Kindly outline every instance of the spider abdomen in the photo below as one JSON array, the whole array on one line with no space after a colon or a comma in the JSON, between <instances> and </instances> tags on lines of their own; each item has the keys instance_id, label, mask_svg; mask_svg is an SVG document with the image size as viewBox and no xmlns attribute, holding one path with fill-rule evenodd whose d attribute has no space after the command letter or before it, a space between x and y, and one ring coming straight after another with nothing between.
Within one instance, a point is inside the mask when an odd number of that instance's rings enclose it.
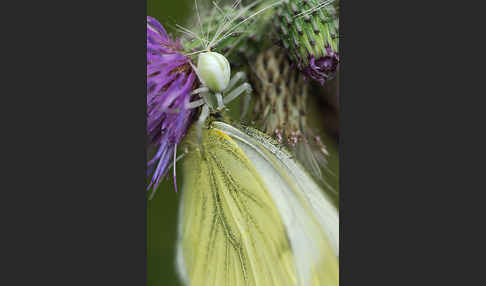
<instances>
[{"instance_id":1,"label":"spider abdomen","mask_svg":"<svg viewBox=\"0 0 486 286\"><path fill-rule=\"evenodd\" d=\"M217 92L221 92L226 89L229 83L231 74L230 65L227 59L222 55L218 53L214 52L205 52L198 55L198 64L197 68L201 81L212 91Z\"/></svg>"}]
</instances>

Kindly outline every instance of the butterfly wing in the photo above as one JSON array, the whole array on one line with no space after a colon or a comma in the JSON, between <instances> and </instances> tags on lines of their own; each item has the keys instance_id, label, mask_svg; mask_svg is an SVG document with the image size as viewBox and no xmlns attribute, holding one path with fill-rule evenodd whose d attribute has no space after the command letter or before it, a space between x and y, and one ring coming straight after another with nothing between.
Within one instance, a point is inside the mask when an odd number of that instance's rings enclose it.
<instances>
[{"instance_id":1,"label":"butterfly wing","mask_svg":"<svg viewBox=\"0 0 486 286\"><path fill-rule=\"evenodd\" d=\"M270 190L275 190L275 199L280 198L279 193L285 191L289 191L299 198L299 202L295 205L303 204L313 213L313 217L318 220L327 237L336 256L339 256L339 218L337 208L333 205L331 197L320 188L299 163L292 158L292 155L271 138L258 130L248 127L244 127L236 128L228 124L221 122L214 122L213 127L229 135L238 145L250 159L257 169L275 171L286 183L288 188L282 187L270 188ZM275 180L264 179L270 176L262 176L262 177L268 184L272 184ZM283 197L292 198L292 195Z\"/></svg>"},{"instance_id":2,"label":"butterfly wing","mask_svg":"<svg viewBox=\"0 0 486 286\"><path fill-rule=\"evenodd\" d=\"M236 128L223 122L214 122L212 127L225 133L235 141L259 172L273 199L276 204L285 226L293 251L299 285L338 285L339 225L338 212L331 199L319 187L307 172L292 157L287 151L268 136L258 130L247 127Z\"/></svg>"},{"instance_id":3,"label":"butterfly wing","mask_svg":"<svg viewBox=\"0 0 486 286\"><path fill-rule=\"evenodd\" d=\"M186 156L184 163L183 201L178 256L180 271L187 285L295 285L295 273L290 245L280 216L260 176L241 150L231 138L216 129L204 130L203 140L204 149L191 152Z\"/></svg>"},{"instance_id":4,"label":"butterfly wing","mask_svg":"<svg viewBox=\"0 0 486 286\"><path fill-rule=\"evenodd\" d=\"M321 221L318 215L325 216L319 208L319 204L310 204L309 199L325 200L317 187L306 181L311 179L298 165L294 166L277 156L284 154L271 149L279 147L264 140L259 140L231 126L217 122L208 130L203 131L203 148L199 150L196 142L191 145L198 150L189 152L184 162L184 177L177 258L179 272L187 285L338 285L337 250L333 249L332 239L329 239L330 232L323 229L322 224L328 224L325 220ZM317 190L305 191L301 188L310 186ZM195 141L188 135L189 146ZM296 180L298 175L305 176Z\"/></svg>"}]
</instances>

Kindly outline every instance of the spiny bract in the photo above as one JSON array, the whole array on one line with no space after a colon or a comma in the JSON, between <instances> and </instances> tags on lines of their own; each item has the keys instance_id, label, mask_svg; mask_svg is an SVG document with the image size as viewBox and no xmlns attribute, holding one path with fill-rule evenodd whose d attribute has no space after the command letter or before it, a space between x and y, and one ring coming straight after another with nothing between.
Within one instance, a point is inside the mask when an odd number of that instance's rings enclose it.
<instances>
[{"instance_id":1,"label":"spiny bract","mask_svg":"<svg viewBox=\"0 0 486 286\"><path fill-rule=\"evenodd\" d=\"M302 71L308 76L317 81L323 85L335 76L339 59L339 20L336 1L330 0L326 1L312 0L285 0L278 10L277 15L277 28L279 37L283 45L288 51L290 58L297 66Z\"/></svg>"}]
</instances>

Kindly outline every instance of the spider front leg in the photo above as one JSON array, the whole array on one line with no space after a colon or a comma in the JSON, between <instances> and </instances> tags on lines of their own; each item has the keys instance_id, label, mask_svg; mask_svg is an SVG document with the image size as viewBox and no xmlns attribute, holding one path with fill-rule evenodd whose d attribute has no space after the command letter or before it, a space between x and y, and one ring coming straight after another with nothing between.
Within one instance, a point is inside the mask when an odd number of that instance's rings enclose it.
<instances>
[{"instance_id":1,"label":"spider front leg","mask_svg":"<svg viewBox=\"0 0 486 286\"><path fill-rule=\"evenodd\" d=\"M228 85L223 92L225 94L229 91L234 88L234 87L240 80L246 81L246 75L245 73L240 71L235 74L230 80L228 84ZM218 106L217 109L219 111L223 109L226 103L230 102L230 101L234 99L229 99L231 100L226 99L231 93L227 96L226 95L224 101L221 93L217 92L216 94L215 92L215 98L216 96ZM239 94L235 96L237 97Z\"/></svg>"},{"instance_id":2,"label":"spider front leg","mask_svg":"<svg viewBox=\"0 0 486 286\"><path fill-rule=\"evenodd\" d=\"M198 88L192 91L191 94L192 95L196 94L209 92L209 88L207 86L203 86L203 87Z\"/></svg>"},{"instance_id":3,"label":"spider front leg","mask_svg":"<svg viewBox=\"0 0 486 286\"><path fill-rule=\"evenodd\" d=\"M244 92L245 92L245 96L243 100L243 110L240 119L242 119L245 117L249 107L251 96L252 88L250 84L246 82L246 74L243 71L238 72L231 78L227 88L224 90L227 91L233 89L236 84L240 81L245 81L243 84L236 88L227 95L223 101L225 105L230 102L236 98Z\"/></svg>"},{"instance_id":4,"label":"spider front leg","mask_svg":"<svg viewBox=\"0 0 486 286\"><path fill-rule=\"evenodd\" d=\"M242 119L245 117L248 110L251 98L252 87L249 83L245 82L236 88L231 92L224 98L224 104L226 104L230 102L236 98L243 93L245 93L245 97L243 103L243 110L240 119Z\"/></svg>"},{"instance_id":5,"label":"spider front leg","mask_svg":"<svg viewBox=\"0 0 486 286\"><path fill-rule=\"evenodd\" d=\"M222 94L220 93L215 93L215 98L216 96L218 107L217 105L217 110L220 111L224 108L225 104L224 105Z\"/></svg>"},{"instance_id":6,"label":"spider front leg","mask_svg":"<svg viewBox=\"0 0 486 286\"><path fill-rule=\"evenodd\" d=\"M230 80L227 87L226 86L225 92L230 91L235 85L238 81L243 80L241 81L246 81L246 75L244 72L240 71L235 74L234 75Z\"/></svg>"},{"instance_id":7,"label":"spider front leg","mask_svg":"<svg viewBox=\"0 0 486 286\"><path fill-rule=\"evenodd\" d=\"M199 94L201 98L197 100L187 103L185 107L188 109L196 108L203 105L203 104L207 103L207 97L209 92L209 88L207 86L203 86L192 91L190 95Z\"/></svg>"}]
</instances>

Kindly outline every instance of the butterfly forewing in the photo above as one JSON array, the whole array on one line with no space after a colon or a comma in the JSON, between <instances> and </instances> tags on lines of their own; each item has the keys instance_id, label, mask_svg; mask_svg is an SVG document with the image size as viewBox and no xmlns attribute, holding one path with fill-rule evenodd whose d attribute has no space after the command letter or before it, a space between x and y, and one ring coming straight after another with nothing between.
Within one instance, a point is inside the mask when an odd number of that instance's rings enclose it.
<instances>
[{"instance_id":1,"label":"butterfly forewing","mask_svg":"<svg viewBox=\"0 0 486 286\"><path fill-rule=\"evenodd\" d=\"M185 267L180 272L187 273L186 281L191 285L296 285L296 279L294 263L289 241L280 215L266 187L258 173L241 150L232 139L220 131L211 129L204 132L202 153L195 144L195 150L189 153L184 162L183 204L182 223L179 246L183 262L179 267Z\"/></svg>"}]
</instances>

